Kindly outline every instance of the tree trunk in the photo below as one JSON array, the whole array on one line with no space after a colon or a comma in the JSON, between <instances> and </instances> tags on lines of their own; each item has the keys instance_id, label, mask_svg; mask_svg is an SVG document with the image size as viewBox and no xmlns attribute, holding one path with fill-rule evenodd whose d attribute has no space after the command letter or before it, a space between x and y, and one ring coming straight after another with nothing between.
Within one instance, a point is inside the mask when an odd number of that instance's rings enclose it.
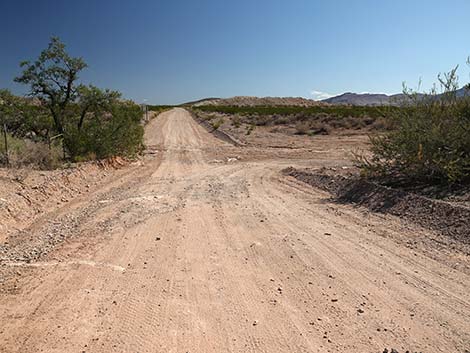
<instances>
[{"instance_id":1,"label":"tree trunk","mask_svg":"<svg viewBox=\"0 0 470 353\"><path fill-rule=\"evenodd\" d=\"M9 157L8 145L7 134L7 128L5 123L4 122L3 127L4 142L5 150L5 154L6 164L8 168L10 164Z\"/></svg>"}]
</instances>

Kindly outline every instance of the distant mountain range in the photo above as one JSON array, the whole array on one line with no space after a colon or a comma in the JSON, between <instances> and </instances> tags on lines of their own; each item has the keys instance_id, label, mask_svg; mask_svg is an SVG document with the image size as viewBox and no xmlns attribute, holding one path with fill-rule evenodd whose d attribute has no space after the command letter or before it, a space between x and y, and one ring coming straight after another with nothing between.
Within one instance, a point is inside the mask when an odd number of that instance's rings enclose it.
<instances>
[{"instance_id":1,"label":"distant mountain range","mask_svg":"<svg viewBox=\"0 0 470 353\"><path fill-rule=\"evenodd\" d=\"M348 92L343 94L320 101L326 103L337 105L347 105L370 106L393 105L398 105L406 99L406 95L402 94L389 95L383 94L378 94L366 93L360 94ZM470 94L469 90L465 88L460 88L456 93L458 97L462 97L466 95Z\"/></svg>"},{"instance_id":2,"label":"distant mountain range","mask_svg":"<svg viewBox=\"0 0 470 353\"><path fill-rule=\"evenodd\" d=\"M228 106L298 106L309 107L323 105L345 105L368 106L399 105L406 101L407 97L404 93L391 95L382 94L364 93L360 94L348 92L343 94L319 101L298 97L263 97L239 96L228 98L219 98L211 97L181 104L183 106L201 106L205 105ZM456 91L457 96L461 97L465 95L470 95L470 90L464 87ZM437 98L441 95L436 95Z\"/></svg>"},{"instance_id":3,"label":"distant mountain range","mask_svg":"<svg viewBox=\"0 0 470 353\"><path fill-rule=\"evenodd\" d=\"M300 106L307 107L323 105L324 103L310 99L299 97L263 97L241 96L235 96L237 97L225 98L210 98L202 99L197 101L186 103L186 105L190 105L199 106L204 105L227 106Z\"/></svg>"},{"instance_id":4,"label":"distant mountain range","mask_svg":"<svg viewBox=\"0 0 470 353\"><path fill-rule=\"evenodd\" d=\"M404 96L401 94L392 95L380 94L375 94L365 93L361 94L349 92L340 95L323 100L321 101L323 102L336 105L350 105L371 106L390 105L393 100L398 100Z\"/></svg>"},{"instance_id":5,"label":"distant mountain range","mask_svg":"<svg viewBox=\"0 0 470 353\"><path fill-rule=\"evenodd\" d=\"M193 101L186 102L181 104L181 106L189 106L196 105L194 106L203 105L207 102L214 101L221 99L222 98L212 97L208 97L210 98L205 98Z\"/></svg>"}]
</instances>

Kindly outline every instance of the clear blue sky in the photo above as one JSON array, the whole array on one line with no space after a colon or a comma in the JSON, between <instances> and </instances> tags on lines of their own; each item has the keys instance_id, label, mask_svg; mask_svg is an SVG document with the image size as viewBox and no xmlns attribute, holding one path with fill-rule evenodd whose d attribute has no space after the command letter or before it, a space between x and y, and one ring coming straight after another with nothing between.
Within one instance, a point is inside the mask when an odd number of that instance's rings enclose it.
<instances>
[{"instance_id":1,"label":"clear blue sky","mask_svg":"<svg viewBox=\"0 0 470 353\"><path fill-rule=\"evenodd\" d=\"M82 81L122 91L126 97L139 101L146 99L156 104L177 103L208 96L225 97L238 95L314 97L313 91L336 94L346 91L395 93L400 91L402 82L406 81L413 86L422 78L424 87L429 87L438 74L460 63L461 83L469 81L465 60L470 53L470 0L284 0L186 0L138 0L55 0L2 0L0 4L0 87L10 88L16 93L24 93L24 88L11 82L19 72L18 62L35 58L47 44L50 36L57 35L66 43L71 54L84 57L90 67L82 75Z\"/></svg>"}]
</instances>

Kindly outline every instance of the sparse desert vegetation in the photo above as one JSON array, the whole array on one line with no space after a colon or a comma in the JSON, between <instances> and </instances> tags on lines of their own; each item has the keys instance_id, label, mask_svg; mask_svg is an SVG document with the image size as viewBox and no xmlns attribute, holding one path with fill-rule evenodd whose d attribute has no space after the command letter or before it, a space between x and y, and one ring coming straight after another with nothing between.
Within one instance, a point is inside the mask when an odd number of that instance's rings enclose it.
<instances>
[{"instance_id":1,"label":"sparse desert vegetation","mask_svg":"<svg viewBox=\"0 0 470 353\"><path fill-rule=\"evenodd\" d=\"M168 110L172 109L176 107L175 105L148 105L148 110L154 112L158 114Z\"/></svg>"},{"instance_id":2,"label":"sparse desert vegetation","mask_svg":"<svg viewBox=\"0 0 470 353\"><path fill-rule=\"evenodd\" d=\"M340 118L347 117L367 117L376 118L384 115L384 109L380 107L362 106L333 105L317 103L316 105L308 107L302 106L242 106L220 105L202 105L194 106L195 109L207 112L216 112L234 115L235 114L246 116L274 116L272 117L301 115L308 116L314 116L317 114L324 114ZM391 107L391 109L399 109L395 107Z\"/></svg>"},{"instance_id":3,"label":"sparse desert vegetation","mask_svg":"<svg viewBox=\"0 0 470 353\"><path fill-rule=\"evenodd\" d=\"M368 177L385 179L388 183L395 184L466 184L470 183L470 90L462 96L457 96L458 81L455 69L440 78L440 85L443 92L437 97L435 90L429 94L420 94L410 91L406 91L409 103L402 109L392 109L387 116L392 128L385 134L371 136L371 144L372 158L358 156L358 162L364 173Z\"/></svg>"},{"instance_id":4,"label":"sparse desert vegetation","mask_svg":"<svg viewBox=\"0 0 470 353\"><path fill-rule=\"evenodd\" d=\"M318 105L310 107L300 106L235 106L213 105L192 106L193 111L202 119L208 121L219 121L223 116L233 128L251 132L256 127L266 127L274 131L288 134L311 135L337 133L362 133L385 130L391 127L386 116L401 109L397 107L341 106Z\"/></svg>"}]
</instances>

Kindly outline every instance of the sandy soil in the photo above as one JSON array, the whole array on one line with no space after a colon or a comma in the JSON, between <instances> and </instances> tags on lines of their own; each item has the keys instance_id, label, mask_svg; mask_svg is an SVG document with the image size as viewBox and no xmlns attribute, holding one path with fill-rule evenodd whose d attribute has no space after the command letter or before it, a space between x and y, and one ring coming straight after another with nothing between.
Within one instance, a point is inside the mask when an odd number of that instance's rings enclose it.
<instances>
[{"instance_id":1,"label":"sandy soil","mask_svg":"<svg viewBox=\"0 0 470 353\"><path fill-rule=\"evenodd\" d=\"M457 255L443 252L439 257L429 256L429 243L410 244L414 237L421 237L427 231L392 216L374 214L360 208L332 203L328 194L279 173L288 165L318 167L325 165L348 166L348 146L333 136L307 148L238 148L216 139L198 124L181 108L159 115L147 126L146 137L149 152L141 165L131 167L96 189L35 221L29 233L10 237L1 260L0 326L0 352L348 352L381 352L386 348L404 352L466 352L470 347L470 274L454 266ZM36 238L46 241L50 249L38 258L21 260L25 245ZM47 240L60 235L63 240L50 246ZM468 257L460 255L459 262L469 263ZM42 251L42 242L34 246Z\"/></svg>"}]
</instances>

